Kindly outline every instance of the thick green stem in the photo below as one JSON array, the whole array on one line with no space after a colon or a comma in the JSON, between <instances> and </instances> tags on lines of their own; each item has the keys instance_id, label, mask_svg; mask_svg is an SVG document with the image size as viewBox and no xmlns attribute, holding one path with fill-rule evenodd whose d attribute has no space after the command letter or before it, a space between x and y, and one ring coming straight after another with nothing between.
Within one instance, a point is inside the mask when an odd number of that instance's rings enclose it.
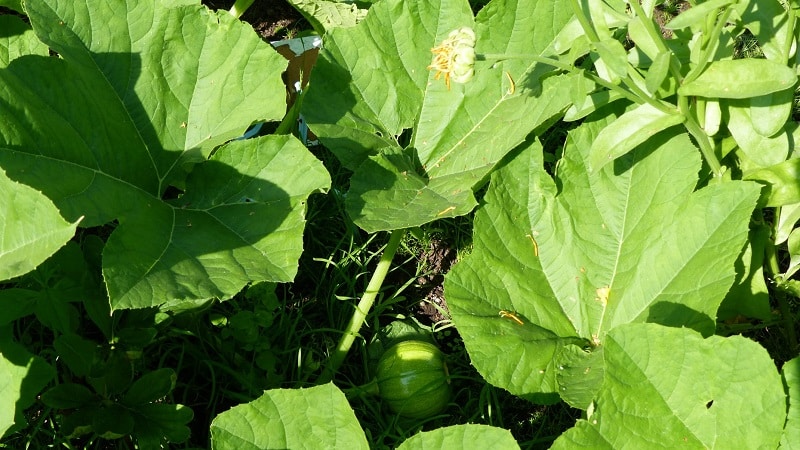
<instances>
[{"instance_id":1,"label":"thick green stem","mask_svg":"<svg viewBox=\"0 0 800 450\"><path fill-rule=\"evenodd\" d=\"M236 18L241 17L244 13L254 2L254 0L236 0L234 4L228 12Z\"/></svg>"},{"instance_id":2,"label":"thick green stem","mask_svg":"<svg viewBox=\"0 0 800 450\"><path fill-rule=\"evenodd\" d=\"M338 344L318 380L320 384L329 382L342 364L354 341L365 321L369 311L372 307L390 267L392 261L406 230L393 230L379 262L369 282L365 292L355 309L347 326L342 335Z\"/></svg>"}]
</instances>

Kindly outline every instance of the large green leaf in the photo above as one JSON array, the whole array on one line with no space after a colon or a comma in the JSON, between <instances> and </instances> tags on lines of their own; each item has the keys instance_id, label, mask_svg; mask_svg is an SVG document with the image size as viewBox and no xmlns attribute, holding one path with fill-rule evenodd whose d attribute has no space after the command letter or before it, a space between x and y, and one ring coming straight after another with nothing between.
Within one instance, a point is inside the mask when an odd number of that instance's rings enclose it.
<instances>
[{"instance_id":1,"label":"large green leaf","mask_svg":"<svg viewBox=\"0 0 800 450\"><path fill-rule=\"evenodd\" d=\"M598 449L641 448L655 449L698 448L733 449L776 448L786 419L786 401L780 377L766 350L751 340L737 336L726 338L715 336L706 339L689 329L668 328L653 324L632 324L619 327L608 333L604 351L606 376L597 398L593 413L558 438L552 448L557 449L590 448Z\"/></svg>"},{"instance_id":2,"label":"large green leaf","mask_svg":"<svg viewBox=\"0 0 800 450\"><path fill-rule=\"evenodd\" d=\"M51 201L39 192L27 186L10 180L0 168L0 280L5 280L22 275L34 269L67 242L74 235L79 219L71 224L65 221Z\"/></svg>"},{"instance_id":3,"label":"large green leaf","mask_svg":"<svg viewBox=\"0 0 800 450\"><path fill-rule=\"evenodd\" d=\"M372 5L366 19L355 27L328 31L302 108L311 128L345 165L355 171L347 200L348 211L358 225L369 231L395 229L423 224L439 218L467 214L476 204L472 192L499 161L533 129L563 112L569 104L570 76L541 77L553 68L518 59L497 64L478 62L474 78L466 84L451 83L449 88L429 69L432 49L458 27L472 26L477 34L476 53L547 54L557 34L572 14L566 1L517 0L494 0L474 18L467 0L438 0L427 2L388 0Z\"/></svg>"},{"instance_id":4,"label":"large green leaf","mask_svg":"<svg viewBox=\"0 0 800 450\"><path fill-rule=\"evenodd\" d=\"M485 425L471 424L464 424L438 428L433 430L419 433L404 441L396 450L453 449L467 449L472 448L486 450L511 450L520 448L509 431L504 429Z\"/></svg>"},{"instance_id":5,"label":"large green leaf","mask_svg":"<svg viewBox=\"0 0 800 450\"><path fill-rule=\"evenodd\" d=\"M445 291L454 320L475 366L487 380L518 395L540 401L548 400L540 394L555 393L557 367L576 362L574 348L565 354L565 343L591 348L603 344L607 331L629 322L654 322L671 326L695 328L705 334L714 333L716 311L735 278L734 263L746 240L749 219L760 189L753 183L733 181L694 191L701 163L698 153L685 133L659 134L596 173L587 169L592 143L609 120L588 122L570 134L554 181L543 169L542 148L535 143L494 174L484 202L475 219L474 252L458 263L446 279ZM584 377L559 381L563 387L586 383ZM522 324L513 321L499 311L515 311Z\"/></svg>"},{"instance_id":6,"label":"large green leaf","mask_svg":"<svg viewBox=\"0 0 800 450\"><path fill-rule=\"evenodd\" d=\"M369 449L366 437L344 395L338 388L331 383L306 389L278 389L266 391L261 397L249 403L237 406L217 416L211 424L211 438L212 448L219 450L233 449L242 450L277 449L281 448L304 449L329 448Z\"/></svg>"},{"instance_id":7,"label":"large green leaf","mask_svg":"<svg viewBox=\"0 0 800 450\"><path fill-rule=\"evenodd\" d=\"M169 7L150 1L64 3L53 0L29 3L28 10L35 32L63 58L19 56L0 72L0 163L12 178L43 191L70 221L85 215L84 226L95 226L115 220L120 223L109 239L103 255L103 268L112 308L138 308L185 300L230 297L252 280L288 281L293 278L301 249L305 197L330 183L322 165L294 138L272 137L230 143L208 158L213 148L242 133L253 121L282 117L285 93L279 74L286 62L248 26L225 13L216 14L197 4Z\"/></svg>"}]
</instances>

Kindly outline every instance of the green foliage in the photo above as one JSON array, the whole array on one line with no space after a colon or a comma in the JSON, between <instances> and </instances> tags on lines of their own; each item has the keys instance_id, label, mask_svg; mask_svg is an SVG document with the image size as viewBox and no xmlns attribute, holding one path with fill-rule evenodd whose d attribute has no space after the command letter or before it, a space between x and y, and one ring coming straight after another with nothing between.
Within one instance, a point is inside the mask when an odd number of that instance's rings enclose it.
<instances>
[{"instance_id":1,"label":"green foliage","mask_svg":"<svg viewBox=\"0 0 800 450\"><path fill-rule=\"evenodd\" d=\"M331 384L327 384L307 389L281 390L269 391L259 398L247 404L238 406L218 416L211 425L212 439L212 446L217 449L309 448L313 448L323 442L328 446L358 449L369 449L365 436L343 393ZM295 420L298 411L303 411L303 420Z\"/></svg>"},{"instance_id":2,"label":"green foliage","mask_svg":"<svg viewBox=\"0 0 800 450\"><path fill-rule=\"evenodd\" d=\"M508 61L478 74L469 84L446 86L424 68L430 64L430 50L453 29L474 24L479 36L476 49L489 53L547 52L558 30L570 18L566 5L529 1L487 6L475 19L466 0L449 0L412 5L397 1L375 3L366 19L356 27L331 29L324 37L323 47L302 110L311 128L345 165L354 171L347 199L347 209L354 222L368 232L418 226L440 218L464 215L476 206L472 190L480 186L493 167L534 128L550 120L568 106L570 77L554 76L539 80L548 69L531 62ZM508 79L516 80L516 91L509 83Z\"/></svg>"},{"instance_id":3,"label":"green foliage","mask_svg":"<svg viewBox=\"0 0 800 450\"><path fill-rule=\"evenodd\" d=\"M0 14L0 356L1 445L17 448L285 447L410 448L623 447L792 448L798 440L798 311L800 307L800 189L794 104L798 70L796 9L780 0L706 0L684 9L679 2L598 0L464 0L351 2L306 0L293 2L324 40L307 92L287 116L281 73L287 62L228 11L213 12L196 1L31 1L24 3L28 20ZM382 372L434 362L428 378L447 395L433 402L440 414L404 418L390 400L363 395ZM299 111L326 148L310 152L293 136L265 135L236 140L255 122L294 123ZM380 354L398 336L434 341L441 350L417 362ZM461 254L448 254L439 233ZM20 1L0 3L21 12ZM425 318L420 304L437 308Z\"/></svg>"},{"instance_id":4,"label":"green foliage","mask_svg":"<svg viewBox=\"0 0 800 450\"><path fill-rule=\"evenodd\" d=\"M103 253L103 269L112 309L137 308L220 297L229 298L251 281L292 279L301 249L304 201L311 192L327 187L329 180L322 166L296 141L280 136L232 143L210 155L213 148L238 135L254 120L280 118L282 95L278 73L286 62L243 24L224 14L214 14L198 6L166 7L148 2L127 2L122 10L109 7L87 8L37 2L30 5L28 13L38 37L64 58L29 56L17 58L2 73L2 134L0 160L10 177L44 191L70 220L84 216L84 226L96 226L116 219L119 224L109 238ZM174 199L164 198L170 186L186 192ZM157 18L153 23L138 20L144 15Z\"/></svg>"}]
</instances>

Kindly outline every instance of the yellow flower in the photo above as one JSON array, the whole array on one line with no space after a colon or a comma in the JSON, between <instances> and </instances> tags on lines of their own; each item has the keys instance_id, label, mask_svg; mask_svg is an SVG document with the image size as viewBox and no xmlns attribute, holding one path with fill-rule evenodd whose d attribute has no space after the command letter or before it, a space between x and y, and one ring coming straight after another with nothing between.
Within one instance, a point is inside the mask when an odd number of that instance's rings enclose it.
<instances>
[{"instance_id":1,"label":"yellow flower","mask_svg":"<svg viewBox=\"0 0 800 450\"><path fill-rule=\"evenodd\" d=\"M445 83L448 89L450 88L450 80L459 83L465 83L471 80L474 74L475 51L474 49L476 38L474 31L469 27L461 27L461 28L451 31L448 36L439 46L435 47L431 50L434 55L432 62L427 68L437 70L435 77L437 80L444 74Z\"/></svg>"}]
</instances>

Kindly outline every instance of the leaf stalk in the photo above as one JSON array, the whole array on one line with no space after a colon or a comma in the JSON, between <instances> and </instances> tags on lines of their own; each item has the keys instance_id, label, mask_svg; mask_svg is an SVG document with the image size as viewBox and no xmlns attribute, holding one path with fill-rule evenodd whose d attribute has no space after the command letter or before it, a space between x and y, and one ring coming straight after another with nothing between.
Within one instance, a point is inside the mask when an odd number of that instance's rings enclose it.
<instances>
[{"instance_id":1,"label":"leaf stalk","mask_svg":"<svg viewBox=\"0 0 800 450\"><path fill-rule=\"evenodd\" d=\"M336 348L330 357L320 376L317 381L319 385L329 382L342 364L354 341L365 321L369 312L373 305L391 265L393 259L406 230L392 230L389 241L384 249L383 253L362 297L355 309L342 335Z\"/></svg>"}]
</instances>

